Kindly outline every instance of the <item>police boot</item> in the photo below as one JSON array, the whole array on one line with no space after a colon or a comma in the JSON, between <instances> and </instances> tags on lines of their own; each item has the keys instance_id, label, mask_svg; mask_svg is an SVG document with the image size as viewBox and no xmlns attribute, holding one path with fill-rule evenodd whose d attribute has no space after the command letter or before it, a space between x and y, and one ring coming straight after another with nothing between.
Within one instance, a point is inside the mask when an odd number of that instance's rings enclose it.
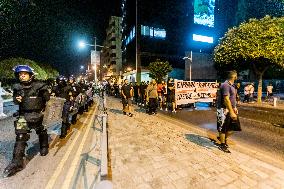
<instances>
[{"instance_id":1,"label":"police boot","mask_svg":"<svg viewBox=\"0 0 284 189\"><path fill-rule=\"evenodd\" d=\"M88 105L87 103L84 107L84 111L87 112L88 112Z\"/></svg>"},{"instance_id":2,"label":"police boot","mask_svg":"<svg viewBox=\"0 0 284 189\"><path fill-rule=\"evenodd\" d=\"M48 136L47 132L48 131L44 130L37 136L39 136L40 150L40 154L41 156L45 156L47 155L49 151Z\"/></svg>"},{"instance_id":3,"label":"police boot","mask_svg":"<svg viewBox=\"0 0 284 189\"><path fill-rule=\"evenodd\" d=\"M66 137L67 133L67 127L66 123L63 123L62 121L61 132L60 138L62 139Z\"/></svg>"},{"instance_id":4,"label":"police boot","mask_svg":"<svg viewBox=\"0 0 284 189\"><path fill-rule=\"evenodd\" d=\"M66 129L67 131L70 130L71 123L66 123Z\"/></svg>"},{"instance_id":5,"label":"police boot","mask_svg":"<svg viewBox=\"0 0 284 189\"><path fill-rule=\"evenodd\" d=\"M13 154L13 158L10 164L5 168L3 173L3 177L9 177L24 169L24 159L25 153L26 141L16 141L14 148Z\"/></svg>"},{"instance_id":6,"label":"police boot","mask_svg":"<svg viewBox=\"0 0 284 189\"><path fill-rule=\"evenodd\" d=\"M73 115L72 118L71 122L72 124L76 124L77 120L77 113Z\"/></svg>"}]
</instances>

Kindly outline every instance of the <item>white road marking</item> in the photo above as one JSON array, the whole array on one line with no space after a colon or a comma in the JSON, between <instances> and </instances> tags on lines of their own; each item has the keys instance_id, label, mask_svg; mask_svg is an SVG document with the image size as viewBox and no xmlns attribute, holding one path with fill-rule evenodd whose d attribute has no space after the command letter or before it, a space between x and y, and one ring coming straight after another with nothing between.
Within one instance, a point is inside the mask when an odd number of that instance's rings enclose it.
<instances>
[{"instance_id":1,"label":"white road marking","mask_svg":"<svg viewBox=\"0 0 284 189\"><path fill-rule=\"evenodd\" d=\"M60 162L51 178L49 180L45 188L46 189L53 189L55 184L58 177L62 171L64 166L72 151L75 145L76 144L79 137L82 132L87 131L84 129L85 130L81 129L83 130L78 130L78 134L76 136L73 140L63 157ZM92 115L92 117L95 115L97 107L94 112L87 117L83 124L87 124L86 123L89 119Z\"/></svg>"},{"instance_id":2,"label":"white road marking","mask_svg":"<svg viewBox=\"0 0 284 189\"><path fill-rule=\"evenodd\" d=\"M88 135L92 125L93 125L95 118L95 116L94 116L97 110L97 108L96 108L91 119L92 119L87 126L87 128L84 134L83 139L81 142L79 147L77 151L71 164L67 175L66 176L62 185L62 189L63 188L69 189L70 187L71 182L73 177L74 177L75 171L80 161L82 151Z\"/></svg>"}]
</instances>

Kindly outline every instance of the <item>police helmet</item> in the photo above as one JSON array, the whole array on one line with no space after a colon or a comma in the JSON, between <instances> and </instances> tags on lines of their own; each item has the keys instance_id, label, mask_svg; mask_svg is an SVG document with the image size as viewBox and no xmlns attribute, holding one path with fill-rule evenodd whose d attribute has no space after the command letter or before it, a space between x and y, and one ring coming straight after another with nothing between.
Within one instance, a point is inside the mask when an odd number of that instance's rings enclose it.
<instances>
[{"instance_id":1,"label":"police helmet","mask_svg":"<svg viewBox=\"0 0 284 189\"><path fill-rule=\"evenodd\" d=\"M13 70L16 78L19 79L19 73L22 72L26 72L30 74L30 80L28 82L32 80L35 73L34 74L34 69L27 65L18 65L14 67Z\"/></svg>"},{"instance_id":2,"label":"police helmet","mask_svg":"<svg viewBox=\"0 0 284 189\"><path fill-rule=\"evenodd\" d=\"M75 81L75 77L72 75L71 75L68 80L71 81L71 80Z\"/></svg>"},{"instance_id":3,"label":"police helmet","mask_svg":"<svg viewBox=\"0 0 284 189\"><path fill-rule=\"evenodd\" d=\"M56 82L58 85L62 85L66 84L66 78L63 76L61 75L56 78Z\"/></svg>"},{"instance_id":4,"label":"police helmet","mask_svg":"<svg viewBox=\"0 0 284 189\"><path fill-rule=\"evenodd\" d=\"M32 75L34 75L34 71L33 68L29 67L31 66L25 65L18 65L14 67L13 70L15 74L19 74L21 72L26 72Z\"/></svg>"}]
</instances>

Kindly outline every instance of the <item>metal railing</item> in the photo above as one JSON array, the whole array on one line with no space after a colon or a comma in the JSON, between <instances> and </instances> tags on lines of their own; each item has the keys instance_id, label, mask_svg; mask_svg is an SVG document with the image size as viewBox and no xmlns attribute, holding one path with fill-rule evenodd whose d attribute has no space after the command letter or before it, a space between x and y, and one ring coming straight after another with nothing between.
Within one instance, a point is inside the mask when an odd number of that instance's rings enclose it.
<instances>
[{"instance_id":1,"label":"metal railing","mask_svg":"<svg viewBox=\"0 0 284 189\"><path fill-rule=\"evenodd\" d=\"M82 155L79 167L73 184L72 189L84 188L85 189L112 189L112 183L106 180L108 175L108 147L107 124L106 100L104 97L104 90L95 97L99 98L98 105L98 113L94 121L93 128L95 132L99 132L100 138L98 136L95 140L95 143L89 152ZM95 175L88 179L88 165L97 167L92 170L93 173L95 170ZM100 156L95 157L90 153L96 149L100 152Z\"/></svg>"}]
</instances>

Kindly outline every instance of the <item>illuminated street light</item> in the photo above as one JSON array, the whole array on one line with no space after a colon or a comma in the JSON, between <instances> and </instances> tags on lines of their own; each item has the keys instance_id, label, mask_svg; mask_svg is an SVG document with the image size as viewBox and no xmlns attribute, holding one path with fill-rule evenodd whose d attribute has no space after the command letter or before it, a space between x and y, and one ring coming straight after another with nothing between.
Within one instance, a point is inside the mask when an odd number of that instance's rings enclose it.
<instances>
[{"instance_id":1,"label":"illuminated street light","mask_svg":"<svg viewBox=\"0 0 284 189\"><path fill-rule=\"evenodd\" d=\"M133 68L129 67L128 66L127 71L132 71L132 69Z\"/></svg>"},{"instance_id":2,"label":"illuminated street light","mask_svg":"<svg viewBox=\"0 0 284 189\"><path fill-rule=\"evenodd\" d=\"M78 48L82 48L81 49L86 47L86 43L84 41L80 41L78 45L80 47Z\"/></svg>"},{"instance_id":3,"label":"illuminated street light","mask_svg":"<svg viewBox=\"0 0 284 189\"><path fill-rule=\"evenodd\" d=\"M89 44L82 40L81 41L80 40L78 44L79 48L82 48L80 49L87 47L85 46L89 46L94 47L94 51L96 54L97 50L97 47L102 47L100 48L106 47L104 48L109 48L109 47L98 45L97 44L97 40L95 36L95 44L93 45L94 44ZM94 75L95 81L95 85L97 82L97 69L96 65L94 66L93 67L95 74L94 72L95 77ZM91 60L92 58L92 50L91 52ZM94 60L94 63L96 63L96 60ZM96 59L96 56L95 57Z\"/></svg>"},{"instance_id":4,"label":"illuminated street light","mask_svg":"<svg viewBox=\"0 0 284 189\"><path fill-rule=\"evenodd\" d=\"M82 66L81 64L80 69L83 70L84 68L83 64Z\"/></svg>"}]
</instances>

